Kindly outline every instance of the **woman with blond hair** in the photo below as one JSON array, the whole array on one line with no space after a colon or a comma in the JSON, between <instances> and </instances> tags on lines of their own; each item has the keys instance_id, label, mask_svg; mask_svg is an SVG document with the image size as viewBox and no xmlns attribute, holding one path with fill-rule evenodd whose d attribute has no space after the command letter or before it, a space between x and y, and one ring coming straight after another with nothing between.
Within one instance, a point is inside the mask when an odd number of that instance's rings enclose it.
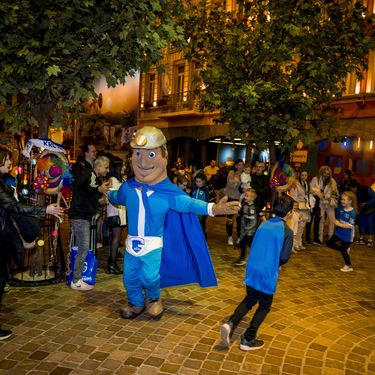
<instances>
[{"instance_id":1,"label":"woman with blond hair","mask_svg":"<svg viewBox=\"0 0 375 375\"><path fill-rule=\"evenodd\" d=\"M319 231L317 234L315 229L314 232L314 243L318 245L323 245L324 237L324 228L327 217L328 221L328 239L334 234L335 224L335 210L338 204L338 190L336 182L332 176L332 172L329 166L322 166L319 170L318 176L314 177L310 183L311 191L315 198L316 202L314 213L314 222L315 220L314 230L319 222Z\"/></svg>"}]
</instances>

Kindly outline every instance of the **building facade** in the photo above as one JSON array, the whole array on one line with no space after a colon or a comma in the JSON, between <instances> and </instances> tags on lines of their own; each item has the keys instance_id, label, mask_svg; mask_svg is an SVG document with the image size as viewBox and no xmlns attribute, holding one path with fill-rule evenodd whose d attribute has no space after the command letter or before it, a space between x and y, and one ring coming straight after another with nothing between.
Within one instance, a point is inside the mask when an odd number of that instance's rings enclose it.
<instances>
[{"instance_id":1,"label":"building facade","mask_svg":"<svg viewBox=\"0 0 375 375\"><path fill-rule=\"evenodd\" d=\"M170 153L173 160L182 157L187 161L192 159L194 153L194 160L207 164L211 158L220 161L219 149L228 134L228 126L215 123L220 112L200 112L198 104L199 98L193 94L199 83L199 63L185 60L182 52L175 50L167 50L162 61L165 67L165 71L160 73L154 68L147 72L141 74L139 100L140 105L139 120L139 126L153 125L163 129L170 144ZM375 51L371 51L368 58L368 71L364 73L362 81L358 81L354 73L347 74L346 91L342 98L334 101L339 122L337 127L338 143L345 144L344 149L347 153L341 156L341 169L355 168L354 156L361 160L365 158L369 160L368 175L375 175L374 155L375 149ZM229 144L235 154L238 154L237 149L245 146L239 141L230 140ZM235 9L236 1L220 1L220 5L229 10ZM366 4L370 12L375 13L375 0L367 0ZM325 159L319 158L319 164ZM337 149L336 146L329 149Z\"/></svg>"}]
</instances>

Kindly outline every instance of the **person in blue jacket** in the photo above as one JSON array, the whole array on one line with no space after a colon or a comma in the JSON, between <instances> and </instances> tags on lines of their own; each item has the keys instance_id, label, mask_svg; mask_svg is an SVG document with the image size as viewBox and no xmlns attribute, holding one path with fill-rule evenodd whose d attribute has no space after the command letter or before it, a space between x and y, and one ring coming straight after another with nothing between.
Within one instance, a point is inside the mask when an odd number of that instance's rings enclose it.
<instances>
[{"instance_id":1,"label":"person in blue jacket","mask_svg":"<svg viewBox=\"0 0 375 375\"><path fill-rule=\"evenodd\" d=\"M123 280L129 302L128 306L122 309L120 315L126 319L133 319L145 311L156 320L164 311L160 296L162 287L198 283L202 286L216 286L217 282L210 258L206 242L196 215L208 215L238 213L239 202L227 202L225 198L216 204L204 202L190 197L170 181L167 175L167 155L166 138L160 130L154 127L144 127L136 132L130 143L132 150L132 164L135 177L123 183L118 190L109 192L108 197L111 203L126 206L128 218L128 236L126 240Z\"/></svg>"},{"instance_id":2,"label":"person in blue jacket","mask_svg":"<svg viewBox=\"0 0 375 375\"><path fill-rule=\"evenodd\" d=\"M206 184L207 183L205 174L202 172L200 173L199 173L194 177L195 187L191 190L190 195L193 198L201 200L208 203L209 201L209 192L207 187ZM199 215L199 220L204 234L206 239L207 239L206 223L207 217L206 215Z\"/></svg>"},{"instance_id":3,"label":"person in blue jacket","mask_svg":"<svg viewBox=\"0 0 375 375\"><path fill-rule=\"evenodd\" d=\"M275 216L266 221L261 224L255 233L247 263L244 283L246 286L247 294L243 300L238 306L228 321L221 326L221 338L222 344L226 347L230 347L230 339L236 327L242 319L254 305L258 303L258 307L251 321L249 326L241 338L240 349L246 351L259 349L264 346L264 342L257 337L257 331L269 312L271 307L278 280L280 266L286 263L289 259L293 244L293 231L285 224L292 214L294 200L290 197L286 195L282 195L274 202L274 212Z\"/></svg>"}]
</instances>

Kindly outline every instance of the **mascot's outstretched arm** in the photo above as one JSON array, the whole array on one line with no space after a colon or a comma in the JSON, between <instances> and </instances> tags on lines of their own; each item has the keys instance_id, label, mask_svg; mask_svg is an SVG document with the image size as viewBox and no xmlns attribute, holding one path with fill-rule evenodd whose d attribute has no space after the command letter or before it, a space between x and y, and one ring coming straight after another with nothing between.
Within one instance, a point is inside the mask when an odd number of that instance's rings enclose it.
<instances>
[{"instance_id":1,"label":"mascot's outstretched arm","mask_svg":"<svg viewBox=\"0 0 375 375\"><path fill-rule=\"evenodd\" d=\"M240 206L238 201L234 201L228 202L228 197L226 196L221 199L220 199L218 203L214 205L212 210L214 215L233 215L238 213Z\"/></svg>"}]
</instances>

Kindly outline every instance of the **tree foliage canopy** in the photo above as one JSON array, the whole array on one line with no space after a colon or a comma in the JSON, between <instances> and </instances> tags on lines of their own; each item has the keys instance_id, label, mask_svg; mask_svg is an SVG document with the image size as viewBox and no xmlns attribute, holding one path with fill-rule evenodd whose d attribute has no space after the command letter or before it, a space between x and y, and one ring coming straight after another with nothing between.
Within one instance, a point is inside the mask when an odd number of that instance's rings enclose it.
<instances>
[{"instance_id":1,"label":"tree foliage canopy","mask_svg":"<svg viewBox=\"0 0 375 375\"><path fill-rule=\"evenodd\" d=\"M66 120L66 114L77 112L82 101L95 96L93 83L96 78L104 76L110 86L125 82L125 77L156 63L162 57L163 49L173 43L181 47L183 39L182 28L176 24L175 18L181 11L180 0L17 0L1 0L0 5L0 85L0 117L8 126L17 129L25 126L26 121L36 124L46 132L50 123L60 127Z\"/></svg>"},{"instance_id":2,"label":"tree foliage canopy","mask_svg":"<svg viewBox=\"0 0 375 375\"><path fill-rule=\"evenodd\" d=\"M289 150L300 140L309 145L318 132L322 137L332 118L326 113L333 97L341 96L345 88L345 79L348 72L354 72L361 78L361 73L366 67L366 56L374 41L367 33L372 21L359 1L343 0L271 0L267 1L259 0L247 1L239 0L237 10L230 13L218 7L207 8L206 1L199 1L199 6L191 7L186 11L185 26L186 38L190 38L186 51L187 56L201 62L204 92L201 102L203 109L210 110L221 108L221 122L229 123L232 135L248 140L255 140L260 147L265 147L271 142L278 139Z\"/></svg>"}]
</instances>

